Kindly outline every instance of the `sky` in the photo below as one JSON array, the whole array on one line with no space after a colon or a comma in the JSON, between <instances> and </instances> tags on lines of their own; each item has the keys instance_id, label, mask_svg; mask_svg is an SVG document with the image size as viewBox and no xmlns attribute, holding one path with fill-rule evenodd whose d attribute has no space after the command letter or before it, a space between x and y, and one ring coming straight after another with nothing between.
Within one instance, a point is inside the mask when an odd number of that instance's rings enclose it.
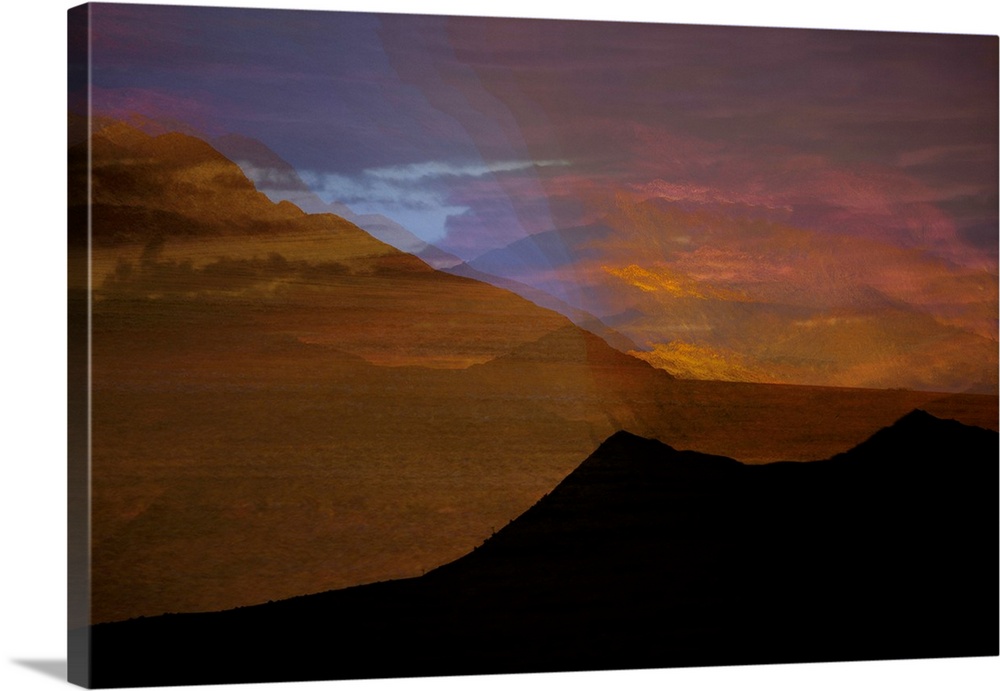
<instances>
[{"instance_id":1,"label":"sky","mask_svg":"<svg viewBox=\"0 0 1000 691\"><path fill-rule=\"evenodd\" d=\"M235 16L224 8L113 6L94 6L94 96L98 110L121 114L136 113L186 122L212 135L235 132L259 139L286 160L325 200L345 202L357 213L383 213L426 240L459 251L463 259L534 233L578 224L594 212L580 198L595 189L654 189L673 199L784 210L795 223L827 232L867 235L928 248L964 263L996 264L997 218L996 39L985 37L611 23L250 10Z\"/></svg>"},{"instance_id":2,"label":"sky","mask_svg":"<svg viewBox=\"0 0 1000 691\"><path fill-rule=\"evenodd\" d=\"M381 214L480 270L544 290L570 306L593 314L632 339L646 359L678 375L811 384L963 390L995 390L998 231L997 38L990 36L386 14L94 4L92 91L95 112L125 118L139 115L193 130L208 138L234 133L258 140L289 164L320 198L360 214ZM791 337L782 351L768 325L777 320ZM692 352L701 359L686 370ZM83 92L69 94L72 108Z\"/></svg>"}]
</instances>

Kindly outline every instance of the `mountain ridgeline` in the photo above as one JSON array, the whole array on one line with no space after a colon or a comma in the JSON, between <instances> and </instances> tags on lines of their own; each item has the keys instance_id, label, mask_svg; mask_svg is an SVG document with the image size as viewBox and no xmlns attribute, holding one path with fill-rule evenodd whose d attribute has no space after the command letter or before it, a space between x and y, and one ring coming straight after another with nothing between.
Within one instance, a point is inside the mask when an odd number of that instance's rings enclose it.
<instances>
[{"instance_id":1,"label":"mountain ridgeline","mask_svg":"<svg viewBox=\"0 0 1000 691\"><path fill-rule=\"evenodd\" d=\"M914 411L850 450L823 461L745 465L726 457L676 450L658 441L616 432L541 500L468 554L420 577L373 584L216 613L168 615L93 626L92 683L98 687L300 680L997 655L997 433Z\"/></svg>"}]
</instances>

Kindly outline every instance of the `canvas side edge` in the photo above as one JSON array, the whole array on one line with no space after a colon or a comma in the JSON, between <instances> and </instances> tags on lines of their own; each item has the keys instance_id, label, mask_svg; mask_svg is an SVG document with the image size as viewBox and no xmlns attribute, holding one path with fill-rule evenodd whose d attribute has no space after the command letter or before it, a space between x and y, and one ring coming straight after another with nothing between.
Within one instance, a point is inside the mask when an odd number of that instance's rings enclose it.
<instances>
[{"instance_id":1,"label":"canvas side edge","mask_svg":"<svg viewBox=\"0 0 1000 691\"><path fill-rule=\"evenodd\" d=\"M86 103L68 103L68 176L67 180L68 204L68 291L67 295L68 397L68 594L67 681L89 688L91 676L90 634L91 584L90 526L91 506L90 483L90 425L91 417L90 372L91 334L90 225L90 204L73 203L81 199L90 200L90 46L91 6L83 5L69 9L67 15L68 62L67 69L67 93L86 94ZM88 167L81 177L80 164ZM75 118L69 115L75 110Z\"/></svg>"}]
</instances>

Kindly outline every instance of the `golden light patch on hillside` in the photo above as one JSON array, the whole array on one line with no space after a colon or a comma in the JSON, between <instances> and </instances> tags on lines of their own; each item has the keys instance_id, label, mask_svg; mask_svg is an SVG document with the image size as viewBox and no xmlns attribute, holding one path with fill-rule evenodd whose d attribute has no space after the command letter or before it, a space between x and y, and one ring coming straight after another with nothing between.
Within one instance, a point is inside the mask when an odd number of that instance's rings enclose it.
<instances>
[{"instance_id":1,"label":"golden light patch on hillside","mask_svg":"<svg viewBox=\"0 0 1000 691\"><path fill-rule=\"evenodd\" d=\"M655 367L666 371L677 377L687 379L751 382L762 382L773 380L773 374L766 373L762 368L753 365L737 353L713 348L707 346L675 340L668 343L656 343L651 351L630 351L630 354L644 360Z\"/></svg>"},{"instance_id":2,"label":"golden light patch on hillside","mask_svg":"<svg viewBox=\"0 0 1000 691\"><path fill-rule=\"evenodd\" d=\"M717 288L708 284L697 281L684 274L662 265L652 268L643 267L636 264L629 264L624 266L601 266L603 271L644 292L661 294L670 297L690 297L700 299L715 299L737 301L744 301L748 298L737 292Z\"/></svg>"}]
</instances>

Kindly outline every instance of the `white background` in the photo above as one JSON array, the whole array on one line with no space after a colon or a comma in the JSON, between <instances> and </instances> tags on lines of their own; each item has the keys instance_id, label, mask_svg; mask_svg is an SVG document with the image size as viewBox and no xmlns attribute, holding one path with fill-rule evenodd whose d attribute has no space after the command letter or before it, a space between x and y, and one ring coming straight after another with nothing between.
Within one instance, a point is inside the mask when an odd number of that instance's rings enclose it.
<instances>
[{"instance_id":1,"label":"white background","mask_svg":"<svg viewBox=\"0 0 1000 691\"><path fill-rule=\"evenodd\" d=\"M74 4L47 0L16 0L5 5L0 28L0 48L3 52L2 113L0 251L3 409L0 418L0 503L3 546L0 552L0 688L18 691L64 687L66 594L65 195L65 63L66 10ZM249 0L245 2L205 2L216 5L651 21L686 23L998 34L997 9L987 0L954 0L940 4L843 0L818 8L812 3L765 0L746 2L707 0L654 7L643 0L615 0L595 6L566 0L328 0ZM201 687L206 689L410 691L434 689L500 690L514 685L533 690L565 685L584 690L609 688L694 690L719 689L941 689L970 690L1000 688L1000 657L957 660L837 664L465 678Z\"/></svg>"}]
</instances>

